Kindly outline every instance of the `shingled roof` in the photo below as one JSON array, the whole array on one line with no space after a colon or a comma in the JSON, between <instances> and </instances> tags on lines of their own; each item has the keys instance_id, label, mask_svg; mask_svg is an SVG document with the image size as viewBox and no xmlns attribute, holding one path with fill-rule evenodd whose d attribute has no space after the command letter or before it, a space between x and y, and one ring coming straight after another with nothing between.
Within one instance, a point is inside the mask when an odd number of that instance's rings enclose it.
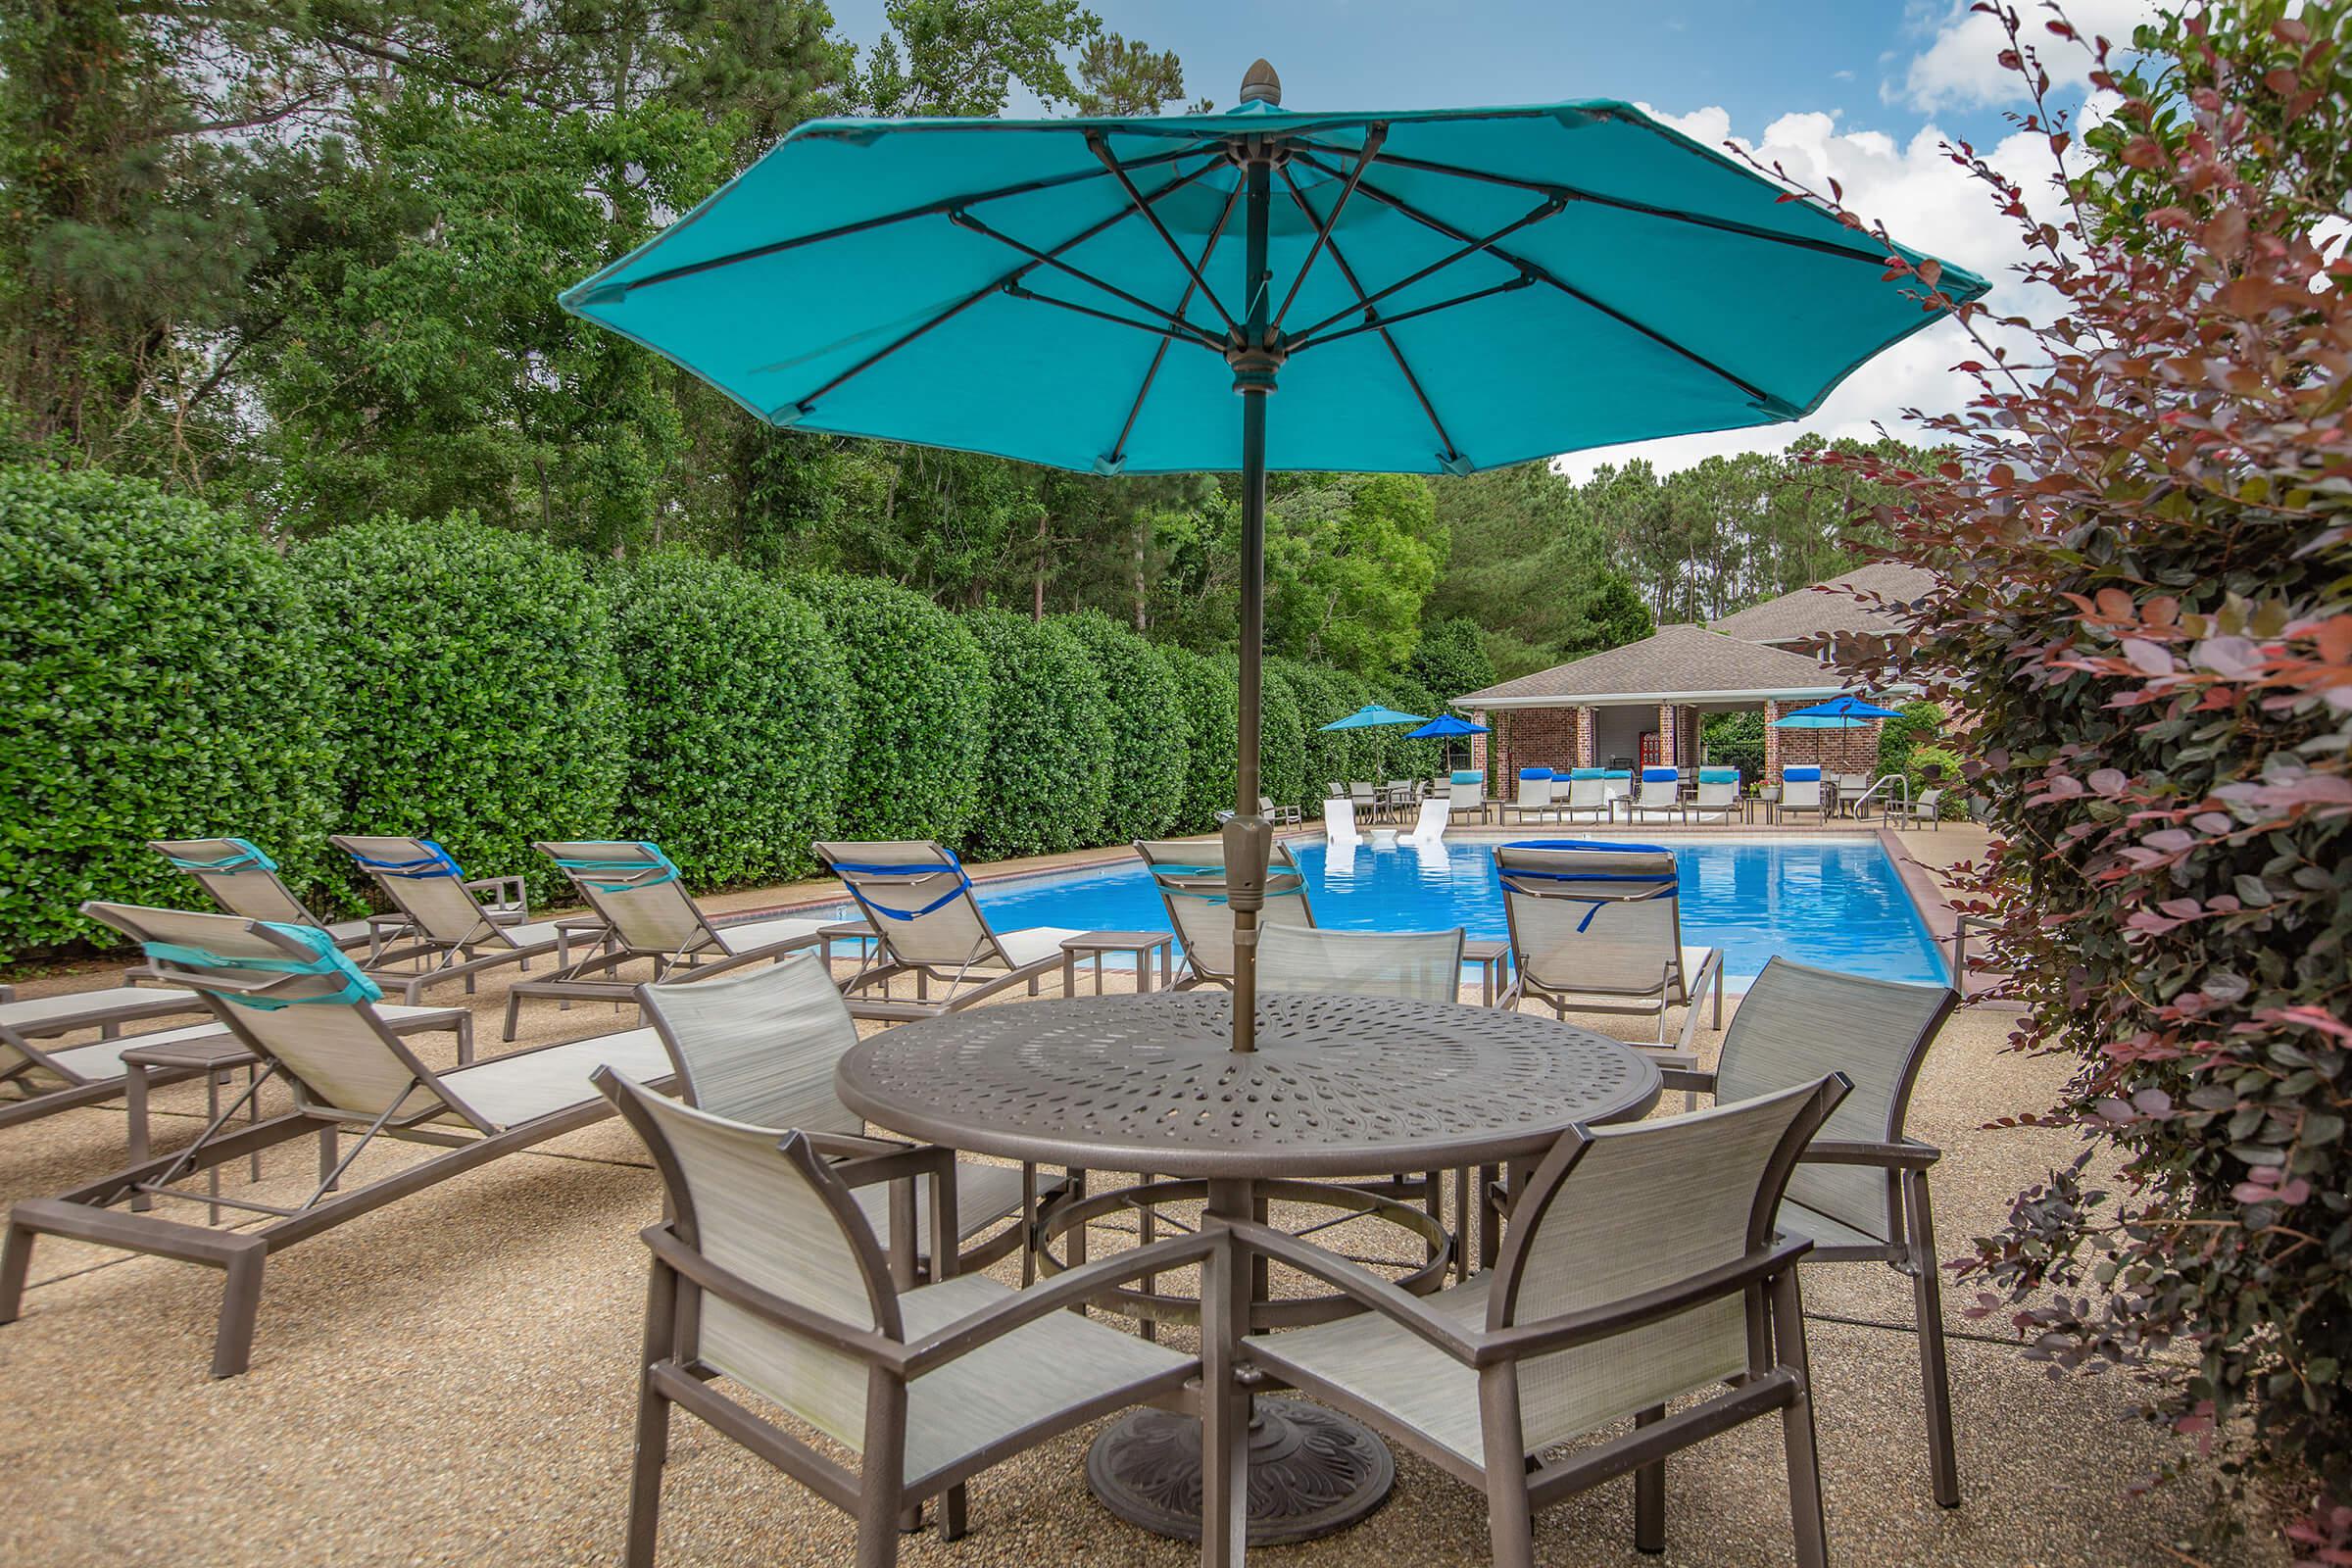
<instances>
[{"instance_id":1,"label":"shingled roof","mask_svg":"<svg viewBox=\"0 0 2352 1568\"><path fill-rule=\"evenodd\" d=\"M1778 644L1803 641L1826 633L1901 634L1905 629L1892 614L1850 597L1846 590L1862 590L1898 603L1923 597L1936 580L1932 572L1900 563L1877 563L1812 586L1769 600L1710 623L1714 631L1752 642Z\"/></svg>"},{"instance_id":2,"label":"shingled roof","mask_svg":"<svg viewBox=\"0 0 2352 1568\"><path fill-rule=\"evenodd\" d=\"M1838 674L1807 656L1722 634L1693 623L1664 625L1652 637L1456 698L1454 706L1462 708L1502 708L1592 703L1705 699L1828 698L1841 690Z\"/></svg>"}]
</instances>

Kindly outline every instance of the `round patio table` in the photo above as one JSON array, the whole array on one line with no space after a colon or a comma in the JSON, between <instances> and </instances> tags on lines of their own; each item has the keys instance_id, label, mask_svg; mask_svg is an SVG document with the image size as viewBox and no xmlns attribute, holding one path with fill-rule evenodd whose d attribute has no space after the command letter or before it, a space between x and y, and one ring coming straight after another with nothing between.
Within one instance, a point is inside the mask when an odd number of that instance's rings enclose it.
<instances>
[{"instance_id":1,"label":"round patio table","mask_svg":"<svg viewBox=\"0 0 2352 1568\"><path fill-rule=\"evenodd\" d=\"M1404 1170L1452 1170L1536 1158L1571 1124L1636 1118L1657 1102L1661 1083L1655 1064L1617 1041L1555 1020L1458 1004L1333 994L1259 994L1255 1051L1234 1053L1230 997L1220 991L1083 998L976 1008L903 1025L862 1042L844 1056L835 1075L841 1101L873 1123L906 1136L993 1156L1089 1169L1143 1171L1204 1180L1210 1217L1252 1219L1258 1180L1355 1177ZM1254 1544L1299 1540L1350 1525L1380 1503L1394 1478L1389 1450L1357 1422L1300 1399L1255 1399L1249 1429L1249 1540ZM1099 1437L1087 1463L1090 1485L1113 1512L1165 1536L1198 1538L1204 1471L1197 1417L1143 1409ZM1233 1338L1246 1331L1250 1301L1214 1315Z\"/></svg>"}]
</instances>

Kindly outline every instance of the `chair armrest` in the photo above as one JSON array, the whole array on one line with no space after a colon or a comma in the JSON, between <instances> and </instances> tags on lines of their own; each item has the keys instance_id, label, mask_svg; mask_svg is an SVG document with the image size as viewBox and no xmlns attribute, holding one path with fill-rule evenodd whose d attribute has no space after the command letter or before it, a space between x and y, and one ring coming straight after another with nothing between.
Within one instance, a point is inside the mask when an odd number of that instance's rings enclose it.
<instances>
[{"instance_id":1,"label":"chair armrest","mask_svg":"<svg viewBox=\"0 0 2352 1568\"><path fill-rule=\"evenodd\" d=\"M892 1364L902 1375L911 1378L955 1360L1023 1325L1084 1301L1106 1288L1146 1274L1167 1271L1202 1260L1221 1244L1212 1233L1173 1238L1098 1259L1059 1275L1051 1284L1024 1290L1008 1299L966 1315L901 1348Z\"/></svg>"},{"instance_id":2,"label":"chair armrest","mask_svg":"<svg viewBox=\"0 0 2352 1568\"><path fill-rule=\"evenodd\" d=\"M1685 976L1686 1003L1686 1018L1680 1036L1680 1049L1686 1053L1691 1052L1700 1009L1700 998L1711 978L1720 980L1723 964L1722 949L1710 949L1695 975Z\"/></svg>"},{"instance_id":3,"label":"chair armrest","mask_svg":"<svg viewBox=\"0 0 2352 1568\"><path fill-rule=\"evenodd\" d=\"M813 1152L829 1160L858 1160L870 1156L894 1153L912 1147L900 1142L861 1135L804 1132L803 1136Z\"/></svg>"},{"instance_id":4,"label":"chair armrest","mask_svg":"<svg viewBox=\"0 0 2352 1568\"><path fill-rule=\"evenodd\" d=\"M1801 1162L1878 1165L1897 1169L1928 1169L1940 1158L1940 1151L1935 1147L1910 1140L1888 1143L1817 1140L1807 1146L1800 1156Z\"/></svg>"},{"instance_id":5,"label":"chair armrest","mask_svg":"<svg viewBox=\"0 0 2352 1568\"><path fill-rule=\"evenodd\" d=\"M883 1182L927 1176L947 1185L956 1182L955 1152L939 1145L885 1145L886 1152L868 1152L831 1166L832 1173L845 1187L854 1188ZM828 1135L827 1142L841 1139L841 1135Z\"/></svg>"},{"instance_id":6,"label":"chair armrest","mask_svg":"<svg viewBox=\"0 0 2352 1568\"><path fill-rule=\"evenodd\" d=\"M519 909L527 920L528 905L524 878L516 874L469 879L464 885L469 893L490 893L494 903L503 908L511 906Z\"/></svg>"},{"instance_id":7,"label":"chair armrest","mask_svg":"<svg viewBox=\"0 0 2352 1568\"><path fill-rule=\"evenodd\" d=\"M1421 1299L1385 1279L1285 1233L1253 1222L1228 1221L1224 1225L1242 1247L1282 1262L1331 1286L1375 1312L1391 1319L1464 1365L1478 1366L1484 1336L1430 1309Z\"/></svg>"},{"instance_id":8,"label":"chair armrest","mask_svg":"<svg viewBox=\"0 0 2352 1568\"><path fill-rule=\"evenodd\" d=\"M1677 1091L1712 1095L1717 1092L1717 1076L1715 1072L1676 1067L1661 1068L1662 1087L1665 1092Z\"/></svg>"},{"instance_id":9,"label":"chair armrest","mask_svg":"<svg viewBox=\"0 0 2352 1568\"><path fill-rule=\"evenodd\" d=\"M1482 1333L1477 1338L1477 1357L1472 1364L1480 1366L1550 1352L1611 1337L1746 1288L1787 1271L1814 1245L1808 1240L1793 1240L1607 1305Z\"/></svg>"},{"instance_id":10,"label":"chair armrest","mask_svg":"<svg viewBox=\"0 0 2352 1568\"><path fill-rule=\"evenodd\" d=\"M667 1221L643 1229L640 1237L661 1261L701 1288L788 1332L824 1345L868 1362L894 1362L900 1353L898 1345L873 1330L857 1328L777 1296L734 1274L679 1241Z\"/></svg>"}]
</instances>

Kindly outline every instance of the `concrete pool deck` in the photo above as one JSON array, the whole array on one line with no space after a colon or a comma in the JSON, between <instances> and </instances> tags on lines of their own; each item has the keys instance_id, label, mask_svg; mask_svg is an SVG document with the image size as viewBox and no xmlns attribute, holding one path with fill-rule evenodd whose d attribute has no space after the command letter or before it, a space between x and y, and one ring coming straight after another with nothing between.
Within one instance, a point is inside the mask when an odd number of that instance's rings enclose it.
<instances>
[{"instance_id":1,"label":"concrete pool deck","mask_svg":"<svg viewBox=\"0 0 2352 1568\"><path fill-rule=\"evenodd\" d=\"M626 1129L610 1121L452 1181L289 1250L270 1264L252 1372L220 1384L203 1376L220 1282L212 1271L44 1241L23 1320L0 1331L9 1398L0 1412L0 1456L14 1485L0 1527L0 1560L13 1563L564 1564L617 1559L645 1261L635 1231L660 1213L658 1186ZM2006 1345L1957 1338L1951 1349L1965 1505L1937 1510L1926 1493L1915 1344L1905 1332L1823 1321L1811 1331L1834 1561L1985 1568L2230 1562L2273 1568L2284 1555L2255 1545L2229 1559L2195 1554L2202 1473L2138 1497L2126 1489L2185 1448L2129 1419L2133 1388L2121 1377L2057 1383ZM2004 1052L2010 1017L1971 1009L1956 1016L1930 1059L1913 1107L1912 1132L1948 1152L1936 1174L1937 1218L1947 1255L1999 1224L2012 1194L2075 1147L2062 1133L1984 1130L1993 1115L2048 1103L2065 1066ZM1090 1429L993 1471L974 1488L972 1537L944 1546L927 1530L904 1541L909 1565L1094 1564L1179 1568L1194 1552L1121 1525L1087 1494L1080 1471ZM664 1564L846 1563L853 1539L844 1520L730 1444L679 1419L662 1534ZM1778 1435L1760 1423L1698 1447L1670 1467L1666 1564L1734 1568L1787 1563L1789 1551ZM1402 1452L1391 1501L1355 1531L1260 1555L1269 1564L1447 1566L1487 1561L1483 1504L1477 1495ZM122 1158L124 1120L119 1106L67 1111L0 1138L0 1201L53 1193L111 1170ZM1631 1486L1619 1481L1538 1519L1538 1557L1546 1564L1633 1568ZM1901 1280L1875 1264L1811 1269L1804 1284L1815 1312L1897 1324L1909 1311ZM537 1004L524 1010L522 1044L596 1034L633 1021L613 1008ZM164 1148L191 1135L203 1096L189 1084L159 1093ZM472 999L487 1051L506 993L503 980ZM87 971L27 983L33 994L97 983ZM1959 1317L1963 1290L1946 1292L1954 1331L1999 1334ZM307 1151L273 1159L270 1178L300 1176Z\"/></svg>"}]
</instances>

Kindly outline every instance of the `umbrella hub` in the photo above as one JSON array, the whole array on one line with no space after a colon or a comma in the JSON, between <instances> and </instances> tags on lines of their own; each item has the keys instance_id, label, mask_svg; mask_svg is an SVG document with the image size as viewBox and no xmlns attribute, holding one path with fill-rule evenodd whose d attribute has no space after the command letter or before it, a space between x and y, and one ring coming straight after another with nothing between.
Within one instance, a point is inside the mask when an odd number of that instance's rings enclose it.
<instances>
[{"instance_id":1,"label":"umbrella hub","mask_svg":"<svg viewBox=\"0 0 2352 1568\"><path fill-rule=\"evenodd\" d=\"M1287 349L1278 342L1248 343L1242 331L1228 333L1224 354L1234 373L1234 392L1248 396L1263 396L1275 391L1278 373L1287 360Z\"/></svg>"}]
</instances>

